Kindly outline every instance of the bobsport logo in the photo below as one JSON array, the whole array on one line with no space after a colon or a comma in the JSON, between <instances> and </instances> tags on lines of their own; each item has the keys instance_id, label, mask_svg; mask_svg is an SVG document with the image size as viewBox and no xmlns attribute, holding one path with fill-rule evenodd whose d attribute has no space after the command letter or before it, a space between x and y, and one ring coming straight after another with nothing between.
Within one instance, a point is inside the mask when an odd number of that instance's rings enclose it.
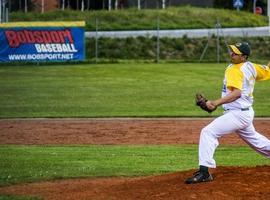
<instances>
[{"instance_id":1,"label":"bobsport logo","mask_svg":"<svg viewBox=\"0 0 270 200\"><path fill-rule=\"evenodd\" d=\"M36 49L38 53L47 53L54 52L52 53L67 52L77 52L74 45L74 41L70 29L65 29L67 30L23 30L19 31L7 30L5 31L5 35L7 39L10 48L17 48L21 45L26 44L34 44Z\"/></svg>"}]
</instances>

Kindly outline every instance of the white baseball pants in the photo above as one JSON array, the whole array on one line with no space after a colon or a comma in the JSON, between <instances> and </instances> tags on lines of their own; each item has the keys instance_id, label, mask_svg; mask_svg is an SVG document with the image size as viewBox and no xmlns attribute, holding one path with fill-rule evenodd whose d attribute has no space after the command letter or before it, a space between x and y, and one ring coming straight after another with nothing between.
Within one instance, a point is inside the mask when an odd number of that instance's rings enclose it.
<instances>
[{"instance_id":1,"label":"white baseball pants","mask_svg":"<svg viewBox=\"0 0 270 200\"><path fill-rule=\"evenodd\" d=\"M200 137L199 146L199 165L208 166L206 167L214 168L216 167L216 163L213 157L215 150L219 144L218 138L222 136L230 133L235 132L249 145L258 152L269 158L270 158L270 140L256 131L253 125L254 112L252 108L245 111L237 110L233 110L225 111L223 115L217 118L208 125L202 129Z\"/></svg>"}]
</instances>

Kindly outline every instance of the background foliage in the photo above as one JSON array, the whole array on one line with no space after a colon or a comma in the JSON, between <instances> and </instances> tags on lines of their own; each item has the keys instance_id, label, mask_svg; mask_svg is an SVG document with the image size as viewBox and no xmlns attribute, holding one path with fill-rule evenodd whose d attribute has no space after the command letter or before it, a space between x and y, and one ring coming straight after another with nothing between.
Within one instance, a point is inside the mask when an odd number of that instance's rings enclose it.
<instances>
[{"instance_id":1,"label":"background foliage","mask_svg":"<svg viewBox=\"0 0 270 200\"><path fill-rule=\"evenodd\" d=\"M87 11L83 12L79 11L71 10L47 12L42 14L35 12L24 13L20 12L12 12L10 16L10 21L67 21L82 20L86 21L86 31L96 30L96 18L97 20L99 30L145 30L156 29L157 25L157 17L160 17L160 29L177 29L200 28L213 28L218 20L221 23L222 27L245 27L268 26L268 19L266 16L256 15L250 12L232 10L226 9L202 8L187 6L183 6L181 7L170 7L164 10L152 9L145 9L141 10L133 9L115 10L109 11L105 10L91 11Z\"/></svg>"},{"instance_id":2,"label":"background foliage","mask_svg":"<svg viewBox=\"0 0 270 200\"><path fill-rule=\"evenodd\" d=\"M202 8L187 6L171 7L162 10L154 9L145 9L139 10L135 9L111 10L100 10L80 12L82 11L70 10L41 13L33 12L24 13L18 12L11 12L10 21L63 21L86 20L86 31L95 31L96 29L100 31L127 30L157 30L157 18L159 17L160 21L159 30L179 29L214 28L218 21L222 27L247 27L268 26L268 19L266 16L256 15L250 12L232 10L226 9ZM94 38L86 38L86 56L87 60L93 60L97 63L96 55L100 61L119 62L119 60L127 60L136 59L152 61L157 60L157 37L130 37L128 38L98 38L97 42ZM199 61L201 55L207 43L208 38L189 38L187 34L186 36L179 38L160 38L160 55L159 59L168 61L195 62ZM251 44L253 52L252 55L253 60L266 61L270 58L270 51L269 47L270 37L261 37L250 38L244 36L241 38L231 37L221 38L220 45L221 45L220 62L228 62L228 51L225 42L230 43L234 43L240 41L247 41ZM215 36L210 36L212 37L209 41L209 47L203 61L206 62L213 62L217 61L216 45L217 42ZM96 50L96 41L99 47Z\"/></svg>"},{"instance_id":3,"label":"background foliage","mask_svg":"<svg viewBox=\"0 0 270 200\"><path fill-rule=\"evenodd\" d=\"M190 38L186 37L180 38L160 38L160 51L159 55L161 60L167 61L194 62L199 62L201 56L205 47L208 43L208 47L202 61L205 62L217 62L217 39L214 35L209 39L205 37L203 38ZM98 58L102 59L106 59L111 62L115 62L120 59L125 59L127 60L132 59L157 60L157 37L130 37L128 38L99 38L98 54ZM232 44L241 41L246 41L251 45L252 51L251 57L253 61L264 62L268 62L270 55L270 37L224 37L220 39L220 62L229 62L229 57L228 50L225 43ZM86 39L86 58L89 60L95 60L95 38Z\"/></svg>"}]
</instances>

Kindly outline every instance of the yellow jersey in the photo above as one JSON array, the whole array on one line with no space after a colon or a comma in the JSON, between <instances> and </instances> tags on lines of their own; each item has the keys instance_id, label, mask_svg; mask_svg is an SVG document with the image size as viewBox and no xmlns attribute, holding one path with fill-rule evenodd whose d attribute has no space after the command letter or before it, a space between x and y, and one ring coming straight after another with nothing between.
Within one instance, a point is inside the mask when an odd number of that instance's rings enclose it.
<instances>
[{"instance_id":1,"label":"yellow jersey","mask_svg":"<svg viewBox=\"0 0 270 200\"><path fill-rule=\"evenodd\" d=\"M241 97L231 103L223 104L224 111L225 110L231 109L229 110L238 109L244 109L252 106L253 102L253 94L254 86L256 81L269 80L270 78L270 70L268 66L264 65L257 64L249 62L243 62L245 63L234 64L230 64L227 68L225 72L225 74L223 82L222 97L223 97L227 95L231 92L231 88L236 88L240 90L241 90Z\"/></svg>"}]
</instances>

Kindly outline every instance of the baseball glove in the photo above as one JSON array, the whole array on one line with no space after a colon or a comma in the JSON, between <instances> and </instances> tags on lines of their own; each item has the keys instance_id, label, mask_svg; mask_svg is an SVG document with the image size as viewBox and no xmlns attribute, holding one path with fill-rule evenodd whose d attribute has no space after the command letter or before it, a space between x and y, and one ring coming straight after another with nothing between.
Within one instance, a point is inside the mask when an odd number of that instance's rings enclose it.
<instances>
[{"instance_id":1,"label":"baseball glove","mask_svg":"<svg viewBox=\"0 0 270 200\"><path fill-rule=\"evenodd\" d=\"M209 113L213 112L216 108L214 109L209 109L206 104L206 103L208 100L201 94L197 93L195 99L196 105L198 106L203 110L208 112Z\"/></svg>"}]
</instances>

